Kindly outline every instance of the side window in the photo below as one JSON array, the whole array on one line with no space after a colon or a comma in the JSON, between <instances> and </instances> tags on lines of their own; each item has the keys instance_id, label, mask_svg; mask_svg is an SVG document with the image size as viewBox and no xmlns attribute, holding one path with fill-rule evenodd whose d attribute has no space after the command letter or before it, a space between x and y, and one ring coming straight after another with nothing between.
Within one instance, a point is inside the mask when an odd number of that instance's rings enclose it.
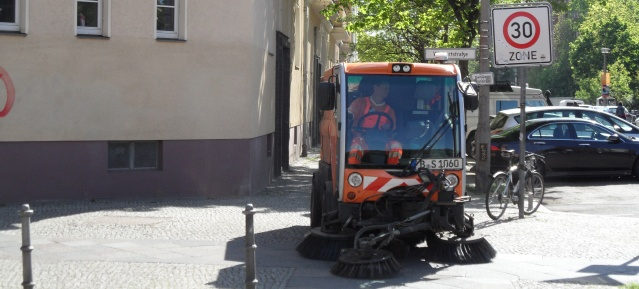
<instances>
[{"instance_id":1,"label":"side window","mask_svg":"<svg viewBox=\"0 0 639 289\"><path fill-rule=\"evenodd\" d=\"M508 118L508 116L504 114L498 114L490 123L490 129L493 130L501 128L504 126Z\"/></svg>"},{"instance_id":2,"label":"side window","mask_svg":"<svg viewBox=\"0 0 639 289\"><path fill-rule=\"evenodd\" d=\"M615 124L622 128L622 130L626 132L630 132L633 131L633 128L629 125L624 122L619 120L614 117L610 117L609 119Z\"/></svg>"},{"instance_id":3,"label":"side window","mask_svg":"<svg viewBox=\"0 0 639 289\"><path fill-rule=\"evenodd\" d=\"M576 136L578 140L594 140L595 134L595 132L592 126L582 123L573 123L573 126L575 129Z\"/></svg>"},{"instance_id":4,"label":"side window","mask_svg":"<svg viewBox=\"0 0 639 289\"><path fill-rule=\"evenodd\" d=\"M557 124L549 125L548 132L549 134L550 132L550 128L552 128L552 132L551 133L552 137L550 138L557 140L561 140L574 139L574 129L570 124L566 123L559 123Z\"/></svg>"},{"instance_id":5,"label":"side window","mask_svg":"<svg viewBox=\"0 0 639 289\"><path fill-rule=\"evenodd\" d=\"M569 111L565 111L564 116L571 118L576 118L580 119L584 118L583 111L579 110L567 110Z\"/></svg>"},{"instance_id":6,"label":"side window","mask_svg":"<svg viewBox=\"0 0 639 289\"><path fill-rule=\"evenodd\" d=\"M614 129L613 125L614 124L605 117L598 113L590 112L587 114L590 119L594 120L599 123L611 129Z\"/></svg>"},{"instance_id":7,"label":"side window","mask_svg":"<svg viewBox=\"0 0 639 289\"><path fill-rule=\"evenodd\" d=\"M186 40L186 0L156 0L156 39L173 39Z\"/></svg>"},{"instance_id":8,"label":"side window","mask_svg":"<svg viewBox=\"0 0 639 289\"><path fill-rule=\"evenodd\" d=\"M607 141L608 137L612 134L608 131L599 127L590 125L588 125L593 132L593 139L596 140L603 141Z\"/></svg>"},{"instance_id":9,"label":"side window","mask_svg":"<svg viewBox=\"0 0 639 289\"><path fill-rule=\"evenodd\" d=\"M498 112L507 109L516 108L518 102L515 100L497 100L496 103L496 110L494 111Z\"/></svg>"},{"instance_id":10,"label":"side window","mask_svg":"<svg viewBox=\"0 0 639 289\"><path fill-rule=\"evenodd\" d=\"M562 113L559 111L545 111L547 112L543 112L542 118L553 118L562 117Z\"/></svg>"},{"instance_id":11,"label":"side window","mask_svg":"<svg viewBox=\"0 0 639 289\"><path fill-rule=\"evenodd\" d=\"M545 102L541 100L526 100L526 106L534 107L543 106L545 105Z\"/></svg>"},{"instance_id":12,"label":"side window","mask_svg":"<svg viewBox=\"0 0 639 289\"><path fill-rule=\"evenodd\" d=\"M552 139L553 137L553 133L555 129L558 126L555 124L549 124L536 129L529 136L530 139Z\"/></svg>"}]
</instances>

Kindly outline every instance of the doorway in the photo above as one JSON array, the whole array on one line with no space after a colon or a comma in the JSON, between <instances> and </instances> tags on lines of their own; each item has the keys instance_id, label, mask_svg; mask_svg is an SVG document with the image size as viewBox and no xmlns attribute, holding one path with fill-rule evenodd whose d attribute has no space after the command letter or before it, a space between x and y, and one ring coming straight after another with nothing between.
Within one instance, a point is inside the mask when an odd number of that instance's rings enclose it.
<instances>
[{"instance_id":1,"label":"doorway","mask_svg":"<svg viewBox=\"0 0 639 289\"><path fill-rule=\"evenodd\" d=\"M276 37L276 77L275 106L275 125L273 155L274 165L273 176L276 178L281 176L281 172L289 170L289 137L290 115L290 84L291 72L290 45L288 37L282 33L278 31Z\"/></svg>"}]
</instances>

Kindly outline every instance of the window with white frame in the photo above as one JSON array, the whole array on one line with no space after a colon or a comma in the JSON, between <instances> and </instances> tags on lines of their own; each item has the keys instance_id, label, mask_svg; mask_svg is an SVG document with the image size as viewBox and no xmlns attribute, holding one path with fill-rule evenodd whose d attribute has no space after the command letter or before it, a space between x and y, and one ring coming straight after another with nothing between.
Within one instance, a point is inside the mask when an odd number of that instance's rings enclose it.
<instances>
[{"instance_id":1,"label":"window with white frame","mask_svg":"<svg viewBox=\"0 0 639 289\"><path fill-rule=\"evenodd\" d=\"M77 0L76 13L76 34L81 35L98 35L109 36L109 22L110 0Z\"/></svg>"},{"instance_id":2,"label":"window with white frame","mask_svg":"<svg viewBox=\"0 0 639 289\"><path fill-rule=\"evenodd\" d=\"M77 34L88 34L99 35L103 32L101 31L102 25L101 17L102 13L101 4L101 0L77 0Z\"/></svg>"},{"instance_id":3,"label":"window with white frame","mask_svg":"<svg viewBox=\"0 0 639 289\"><path fill-rule=\"evenodd\" d=\"M20 31L20 0L0 0L0 31Z\"/></svg>"},{"instance_id":4,"label":"window with white frame","mask_svg":"<svg viewBox=\"0 0 639 289\"><path fill-rule=\"evenodd\" d=\"M156 0L156 38L177 39L186 40L186 0Z\"/></svg>"},{"instance_id":5,"label":"window with white frame","mask_svg":"<svg viewBox=\"0 0 639 289\"><path fill-rule=\"evenodd\" d=\"M161 145L160 141L114 141L108 143L108 169L113 170L154 169L160 169L161 153Z\"/></svg>"}]
</instances>

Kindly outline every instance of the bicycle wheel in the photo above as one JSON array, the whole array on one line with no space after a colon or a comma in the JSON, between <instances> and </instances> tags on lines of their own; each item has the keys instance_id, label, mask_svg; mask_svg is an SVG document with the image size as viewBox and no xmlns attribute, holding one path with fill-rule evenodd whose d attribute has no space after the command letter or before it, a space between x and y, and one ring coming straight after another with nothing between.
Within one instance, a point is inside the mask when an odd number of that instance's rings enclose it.
<instances>
[{"instance_id":1,"label":"bicycle wheel","mask_svg":"<svg viewBox=\"0 0 639 289\"><path fill-rule=\"evenodd\" d=\"M524 214L529 215L537 211L543 200L545 189L544 185L543 176L537 172L533 172L528 174L526 178L526 182L524 196Z\"/></svg>"},{"instance_id":2,"label":"bicycle wheel","mask_svg":"<svg viewBox=\"0 0 639 289\"><path fill-rule=\"evenodd\" d=\"M500 173L495 176L490 184L486 197L485 201L486 209L488 215L491 219L496 220L500 218L504 213L507 207L509 199L508 192L508 176L504 173Z\"/></svg>"}]
</instances>

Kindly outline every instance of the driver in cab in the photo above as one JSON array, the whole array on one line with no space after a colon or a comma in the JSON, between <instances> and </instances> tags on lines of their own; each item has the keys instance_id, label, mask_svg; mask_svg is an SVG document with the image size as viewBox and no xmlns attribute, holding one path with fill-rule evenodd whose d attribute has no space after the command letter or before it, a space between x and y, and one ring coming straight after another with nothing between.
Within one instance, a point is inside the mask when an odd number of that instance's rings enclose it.
<instances>
[{"instance_id":1,"label":"driver in cab","mask_svg":"<svg viewBox=\"0 0 639 289\"><path fill-rule=\"evenodd\" d=\"M386 144L386 164L398 164L401 157L401 146L398 141L391 140L390 135L383 133L395 131L396 125L396 117L394 109L389 105L385 101L388 96L390 89L389 81L385 79L375 79L372 84L368 96L359 97L350 104L348 111L352 116L352 131L354 136L352 140L348 160L348 164L361 164L364 151L368 150L367 139L367 134L361 131L379 132L388 137L384 141ZM366 83L360 83L365 93L367 92Z\"/></svg>"},{"instance_id":2,"label":"driver in cab","mask_svg":"<svg viewBox=\"0 0 639 289\"><path fill-rule=\"evenodd\" d=\"M389 93L390 86L388 80L380 80L372 85L372 93L368 96L355 99L348 108L348 112L353 114L353 126L364 128L371 129L376 127L381 130L394 130L396 119L394 109L384 102Z\"/></svg>"}]
</instances>

